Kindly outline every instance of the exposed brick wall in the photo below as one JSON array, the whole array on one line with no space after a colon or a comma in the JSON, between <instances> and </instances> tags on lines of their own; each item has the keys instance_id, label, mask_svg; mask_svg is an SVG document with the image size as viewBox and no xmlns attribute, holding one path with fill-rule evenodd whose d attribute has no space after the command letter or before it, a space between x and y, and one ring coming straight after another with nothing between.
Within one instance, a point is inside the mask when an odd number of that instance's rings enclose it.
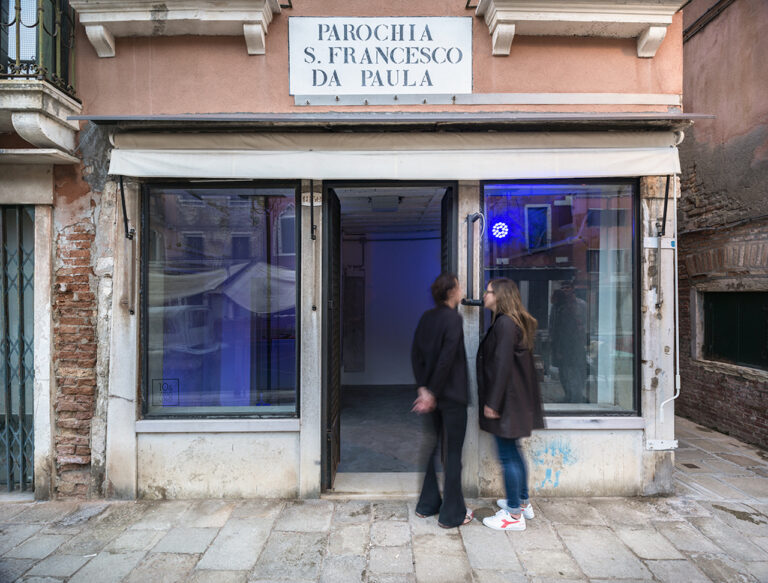
<instances>
[{"instance_id":1,"label":"exposed brick wall","mask_svg":"<svg viewBox=\"0 0 768 583\"><path fill-rule=\"evenodd\" d=\"M90 433L95 401L96 381L96 305L92 285L91 248L94 238L91 225L78 224L65 229L57 237L58 266L54 276L54 372L57 390L55 402L56 425L55 442L57 478L55 488L59 496L85 496L89 490L90 480L91 445Z\"/></svg>"},{"instance_id":2,"label":"exposed brick wall","mask_svg":"<svg viewBox=\"0 0 768 583\"><path fill-rule=\"evenodd\" d=\"M730 228L681 234L679 264L681 394L676 405L676 412L697 422L768 449L768 371L717 363L703 359L698 354L693 332L698 315L692 313L691 290L768 290L768 221L754 221L748 224Z\"/></svg>"}]
</instances>

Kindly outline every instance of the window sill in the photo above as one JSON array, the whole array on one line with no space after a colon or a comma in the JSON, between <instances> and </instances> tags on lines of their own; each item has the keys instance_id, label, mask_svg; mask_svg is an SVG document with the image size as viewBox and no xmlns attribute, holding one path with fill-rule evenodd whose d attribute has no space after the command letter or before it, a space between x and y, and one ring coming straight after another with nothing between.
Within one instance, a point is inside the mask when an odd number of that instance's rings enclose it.
<instances>
[{"instance_id":1,"label":"window sill","mask_svg":"<svg viewBox=\"0 0 768 583\"><path fill-rule=\"evenodd\" d=\"M286 432L300 432L300 419L234 419L230 420L214 419L157 419L155 420L141 420L136 422L135 427L136 433L263 433Z\"/></svg>"},{"instance_id":2,"label":"window sill","mask_svg":"<svg viewBox=\"0 0 768 583\"><path fill-rule=\"evenodd\" d=\"M708 370L719 374L736 375L747 380L752 380L764 382L768 376L768 371L757 368L746 366L733 364L719 361L709 360L700 357L692 361L693 364L704 367Z\"/></svg>"},{"instance_id":3,"label":"window sill","mask_svg":"<svg viewBox=\"0 0 768 583\"><path fill-rule=\"evenodd\" d=\"M588 430L640 430L645 429L646 423L645 419L641 417L574 417L550 416L545 418L546 430L553 430L571 429Z\"/></svg>"}]
</instances>

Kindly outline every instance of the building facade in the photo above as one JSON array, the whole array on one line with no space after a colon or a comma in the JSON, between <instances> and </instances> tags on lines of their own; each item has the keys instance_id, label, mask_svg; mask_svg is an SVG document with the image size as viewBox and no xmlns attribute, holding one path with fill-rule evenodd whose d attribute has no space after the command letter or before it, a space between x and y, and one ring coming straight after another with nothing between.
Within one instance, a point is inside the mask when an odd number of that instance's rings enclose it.
<instances>
[{"instance_id":1,"label":"building facade","mask_svg":"<svg viewBox=\"0 0 768 583\"><path fill-rule=\"evenodd\" d=\"M768 21L768 7L762 2L748 0L740 3L693 1L685 10L684 58L685 62L684 89L686 107L717 114L715 119L703 120L690 130L681 149L683 201L680 208L681 361L684 381L679 406L681 415L764 448L768 446L768 278L766 255L768 248L766 181L768 177L768 130L766 126L768 107L761 88L768 82L768 66L754 55L767 46L760 27Z\"/></svg>"},{"instance_id":2,"label":"building facade","mask_svg":"<svg viewBox=\"0 0 768 583\"><path fill-rule=\"evenodd\" d=\"M492 277L512 277L539 326L534 354L544 397L547 427L525 442L534 495L640 495L672 492L677 347L675 230L680 168L677 147L694 115L682 112L682 1L572 2L489 0L468 4L333 2L168 2L76 2L73 43L76 100L42 79L3 78L2 195L9 238L32 208L34 296L33 381L24 376L26 410L6 408L6 418L31 419L34 473L14 471L41 498L76 495L130 498L253 497L412 493L418 488L418 454L427 435L409 412L413 394L408 348L420 313L430 305L427 288L441 270L457 273L468 296L461 306L470 368L490 315L480 308L481 291ZM474 397L464 451L464 484L467 495L494 495L503 489L490 437L479 431ZM15 315L4 320L7 351L24 331ZM55 95L55 105L24 100L27 94Z\"/></svg>"}]
</instances>

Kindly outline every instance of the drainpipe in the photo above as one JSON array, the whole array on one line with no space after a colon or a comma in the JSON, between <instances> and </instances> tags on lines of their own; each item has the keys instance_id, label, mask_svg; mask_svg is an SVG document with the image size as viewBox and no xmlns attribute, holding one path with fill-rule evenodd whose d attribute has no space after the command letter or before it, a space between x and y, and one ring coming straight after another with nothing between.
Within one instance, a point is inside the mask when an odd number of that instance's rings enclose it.
<instances>
[{"instance_id":1,"label":"drainpipe","mask_svg":"<svg viewBox=\"0 0 768 583\"><path fill-rule=\"evenodd\" d=\"M681 383L679 357L679 302L678 279L678 236L677 197L676 192L673 196L673 239L672 243L674 258L673 266L674 268L674 284L673 293L674 297L675 327L674 360L674 378L675 392L673 396L663 401L659 406L659 422L663 424L664 418L664 406L678 398L680 394Z\"/></svg>"}]
</instances>

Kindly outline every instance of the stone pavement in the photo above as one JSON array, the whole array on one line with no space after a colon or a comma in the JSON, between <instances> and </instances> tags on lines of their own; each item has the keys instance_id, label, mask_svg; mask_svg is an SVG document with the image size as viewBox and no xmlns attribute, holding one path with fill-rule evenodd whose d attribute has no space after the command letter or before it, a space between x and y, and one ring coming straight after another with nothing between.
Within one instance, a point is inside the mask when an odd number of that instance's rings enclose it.
<instances>
[{"instance_id":1,"label":"stone pavement","mask_svg":"<svg viewBox=\"0 0 768 583\"><path fill-rule=\"evenodd\" d=\"M358 500L250 500L31 502L0 503L0 582L188 582L192 583L277 582L369 583L428 582L516 583L553 581L768 582L768 453L678 418L677 496L666 498L535 498L536 517L525 532L503 533L488 530L477 520L462 529L442 530L433 518L418 519L411 500L362 501ZM480 518L494 512L492 500L471 501Z\"/></svg>"}]
</instances>

